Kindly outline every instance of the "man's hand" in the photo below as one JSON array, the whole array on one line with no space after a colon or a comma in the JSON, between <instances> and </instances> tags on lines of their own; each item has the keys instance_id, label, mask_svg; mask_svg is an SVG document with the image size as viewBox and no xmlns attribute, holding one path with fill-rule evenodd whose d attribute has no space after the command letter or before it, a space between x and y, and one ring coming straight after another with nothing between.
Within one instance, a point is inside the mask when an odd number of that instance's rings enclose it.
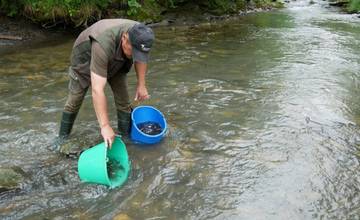
<instances>
[{"instance_id":1,"label":"man's hand","mask_svg":"<svg viewBox=\"0 0 360 220\"><path fill-rule=\"evenodd\" d=\"M102 135L106 146L110 148L111 148L112 144L113 143L115 138L115 134L113 130L110 126L110 125L106 124L108 125L103 126L101 129L101 135Z\"/></svg>"},{"instance_id":2,"label":"man's hand","mask_svg":"<svg viewBox=\"0 0 360 220\"><path fill-rule=\"evenodd\" d=\"M147 90L145 80L145 76L147 69L147 63L135 62L134 67L135 65L135 70L137 74L137 81L138 79L137 85L135 97L135 101L142 101L147 99L150 97Z\"/></svg>"},{"instance_id":3,"label":"man's hand","mask_svg":"<svg viewBox=\"0 0 360 220\"><path fill-rule=\"evenodd\" d=\"M150 98L150 95L149 95L146 87L144 86L137 86L135 97L135 101L142 101Z\"/></svg>"}]
</instances>

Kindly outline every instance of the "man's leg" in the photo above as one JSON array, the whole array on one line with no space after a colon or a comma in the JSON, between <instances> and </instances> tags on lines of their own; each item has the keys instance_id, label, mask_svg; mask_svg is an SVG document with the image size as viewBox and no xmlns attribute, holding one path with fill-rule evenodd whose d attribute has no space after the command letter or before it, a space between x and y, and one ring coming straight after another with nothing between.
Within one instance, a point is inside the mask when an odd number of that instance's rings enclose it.
<instances>
[{"instance_id":1,"label":"man's leg","mask_svg":"<svg viewBox=\"0 0 360 220\"><path fill-rule=\"evenodd\" d=\"M59 133L59 137L62 138L66 138L69 136L78 112L80 108L88 88L83 89L80 85L78 79L71 74L70 75L69 88L69 92L67 100L62 115L61 123Z\"/></svg>"},{"instance_id":2,"label":"man's leg","mask_svg":"<svg viewBox=\"0 0 360 220\"><path fill-rule=\"evenodd\" d=\"M114 95L114 98L117 111L118 125L118 130L121 135L128 135L130 131L131 119L131 109L127 87L127 76L128 75L119 73L114 76L108 80Z\"/></svg>"}]
</instances>

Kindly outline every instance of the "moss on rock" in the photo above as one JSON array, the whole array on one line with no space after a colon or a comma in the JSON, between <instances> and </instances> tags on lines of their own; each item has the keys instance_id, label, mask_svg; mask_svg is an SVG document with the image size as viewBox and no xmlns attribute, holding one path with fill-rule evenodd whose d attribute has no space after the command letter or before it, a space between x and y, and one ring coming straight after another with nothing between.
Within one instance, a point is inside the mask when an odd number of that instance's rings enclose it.
<instances>
[{"instance_id":1,"label":"moss on rock","mask_svg":"<svg viewBox=\"0 0 360 220\"><path fill-rule=\"evenodd\" d=\"M9 191L15 190L20 188L21 184L24 180L24 179L23 175L19 172L12 168L0 168L0 193L4 192Z\"/></svg>"}]
</instances>

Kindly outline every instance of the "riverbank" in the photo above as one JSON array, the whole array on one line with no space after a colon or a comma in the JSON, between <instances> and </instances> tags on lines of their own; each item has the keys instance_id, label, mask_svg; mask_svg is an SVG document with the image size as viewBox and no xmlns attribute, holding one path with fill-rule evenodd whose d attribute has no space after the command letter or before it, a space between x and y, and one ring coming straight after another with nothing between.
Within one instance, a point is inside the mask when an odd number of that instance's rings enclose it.
<instances>
[{"instance_id":1,"label":"riverbank","mask_svg":"<svg viewBox=\"0 0 360 220\"><path fill-rule=\"evenodd\" d=\"M37 39L43 39L46 37L46 33L35 25L30 22L27 22L23 19L12 19L1 15L0 20L0 44L2 48L5 46L11 46L15 44L20 44L30 40Z\"/></svg>"},{"instance_id":2,"label":"riverbank","mask_svg":"<svg viewBox=\"0 0 360 220\"><path fill-rule=\"evenodd\" d=\"M360 12L360 0L331 0L333 1L329 1L329 5L332 6L340 7L341 9L347 13L355 13L359 14Z\"/></svg>"},{"instance_id":3,"label":"riverbank","mask_svg":"<svg viewBox=\"0 0 360 220\"><path fill-rule=\"evenodd\" d=\"M23 18L10 18L6 16L0 15L0 54L4 54L12 51L21 49L26 48L34 47L52 39L61 38L67 35L77 34L65 29L55 28L48 30Z\"/></svg>"},{"instance_id":4,"label":"riverbank","mask_svg":"<svg viewBox=\"0 0 360 220\"><path fill-rule=\"evenodd\" d=\"M1 53L18 47L24 45L35 44L46 40L50 35L54 36L59 35L59 37L64 34L72 34L75 36L85 28L85 26L76 26L66 25L64 22L55 22L51 25L48 23L41 24L23 17L12 18L0 13L0 39ZM126 18L138 20L147 24L153 28L164 26L194 26L202 23L215 22L221 20L231 19L251 13L270 10L281 7L283 7L283 4L278 4L278 6L268 4L266 5L257 5L249 3L243 10L239 10L235 13L229 13L221 14L206 10L199 7L194 7L189 4L167 10L162 11L161 19L148 16L141 19L141 16L131 16L123 14ZM109 13L108 15L102 18L116 18L117 16L113 13ZM94 22L86 24L90 25Z\"/></svg>"},{"instance_id":5,"label":"riverbank","mask_svg":"<svg viewBox=\"0 0 360 220\"><path fill-rule=\"evenodd\" d=\"M91 0L84 2L76 1L60 0L38 1L39 0L18 1L4 0L0 2L0 12L11 17L23 17L47 28L56 26L87 27L98 20L106 18L127 18L141 21L145 23L158 23L165 19L167 14L175 13L183 11L190 11L194 15L201 14L199 15L208 14L217 16L226 15L233 15L243 11L258 9L277 8L283 5L282 0L237 0L231 1L219 0L201 1L179 0L167 0L163 1L155 0L151 1L137 0Z\"/></svg>"}]
</instances>

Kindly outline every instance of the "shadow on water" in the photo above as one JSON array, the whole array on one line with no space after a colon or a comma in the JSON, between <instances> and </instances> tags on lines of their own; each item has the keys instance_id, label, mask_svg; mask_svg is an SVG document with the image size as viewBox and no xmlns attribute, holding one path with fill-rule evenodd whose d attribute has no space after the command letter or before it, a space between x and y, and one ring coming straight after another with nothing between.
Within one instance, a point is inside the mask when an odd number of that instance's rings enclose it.
<instances>
[{"instance_id":1,"label":"shadow on water","mask_svg":"<svg viewBox=\"0 0 360 220\"><path fill-rule=\"evenodd\" d=\"M103 186L79 183L76 158L66 158L48 148L56 135L61 112L65 101L67 82L66 70L73 39L64 39L63 43L28 49L0 57L1 70L0 97L3 102L0 115L2 121L0 129L0 167L14 166L21 170L25 177L18 191L1 195L0 211L4 217L32 219L45 218L61 218L109 219L119 214L124 219L296 219L325 218L356 219L358 215L360 173L359 92L359 19L324 8L322 1L311 5L304 1L296 1L285 10L253 14L228 21L200 24L196 26L163 27L155 30L157 39L151 57L148 85L152 98L144 103L158 107L167 118L169 129L166 139L154 146L138 146L125 139L132 166L131 176L122 188L110 190ZM72 136L79 145L90 146L100 141L95 113L88 93L75 125ZM132 71L129 75L129 91L132 96L136 85L136 76ZM116 114L113 103L109 107L112 126L116 126Z\"/></svg>"}]
</instances>

